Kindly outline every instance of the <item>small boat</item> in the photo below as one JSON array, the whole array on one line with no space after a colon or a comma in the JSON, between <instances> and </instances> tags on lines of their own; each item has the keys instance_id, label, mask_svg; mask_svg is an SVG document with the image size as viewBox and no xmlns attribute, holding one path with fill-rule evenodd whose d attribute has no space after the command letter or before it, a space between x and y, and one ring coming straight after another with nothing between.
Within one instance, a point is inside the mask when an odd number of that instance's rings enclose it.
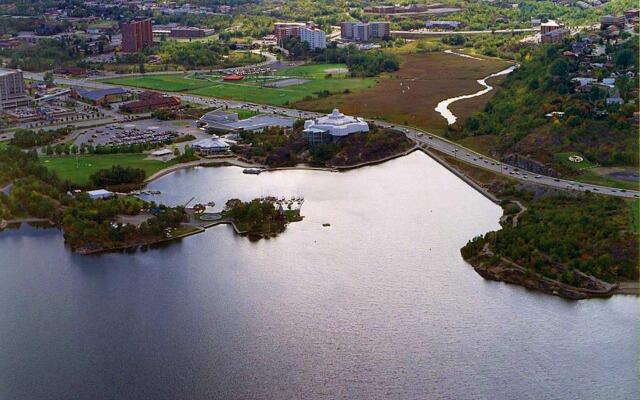
<instances>
[{"instance_id":1,"label":"small boat","mask_svg":"<svg viewBox=\"0 0 640 400\"><path fill-rule=\"evenodd\" d=\"M213 207L215 206L215 202L213 201L211 201L207 203L207 206Z\"/></svg>"},{"instance_id":2,"label":"small boat","mask_svg":"<svg viewBox=\"0 0 640 400\"><path fill-rule=\"evenodd\" d=\"M253 168L247 168L243 170L244 175L245 174L255 174L257 175L261 173L262 171L261 169Z\"/></svg>"}]
</instances>

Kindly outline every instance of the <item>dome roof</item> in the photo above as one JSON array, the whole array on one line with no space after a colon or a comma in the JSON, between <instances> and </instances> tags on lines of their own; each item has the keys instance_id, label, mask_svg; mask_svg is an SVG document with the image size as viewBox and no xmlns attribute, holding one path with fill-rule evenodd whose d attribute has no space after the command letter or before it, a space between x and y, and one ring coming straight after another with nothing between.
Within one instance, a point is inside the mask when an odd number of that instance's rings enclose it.
<instances>
[{"instance_id":1,"label":"dome roof","mask_svg":"<svg viewBox=\"0 0 640 400\"><path fill-rule=\"evenodd\" d=\"M359 122L356 118L350 116L346 116L337 109L334 109L331 114L326 115L328 116L321 117L317 119L317 124L326 125L343 125L352 123Z\"/></svg>"}]
</instances>

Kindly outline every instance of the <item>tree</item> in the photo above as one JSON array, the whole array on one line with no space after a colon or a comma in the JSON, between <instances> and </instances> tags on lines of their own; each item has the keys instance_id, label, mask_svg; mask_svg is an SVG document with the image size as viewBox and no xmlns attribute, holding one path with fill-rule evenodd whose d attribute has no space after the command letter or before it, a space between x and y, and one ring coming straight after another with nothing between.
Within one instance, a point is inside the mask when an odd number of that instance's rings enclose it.
<instances>
[{"instance_id":1,"label":"tree","mask_svg":"<svg viewBox=\"0 0 640 400\"><path fill-rule=\"evenodd\" d=\"M567 62L562 59L558 59L552 63L549 69L550 74L556 76L563 76L567 73L568 69L568 65Z\"/></svg>"},{"instance_id":2,"label":"tree","mask_svg":"<svg viewBox=\"0 0 640 400\"><path fill-rule=\"evenodd\" d=\"M634 63L634 61L636 57L634 53L631 49L625 49L620 52L616 55L616 59L615 61L616 65L622 68L626 68Z\"/></svg>"},{"instance_id":3,"label":"tree","mask_svg":"<svg viewBox=\"0 0 640 400\"><path fill-rule=\"evenodd\" d=\"M49 87L54 86L54 76L52 72L50 71L48 71L44 73L43 80L46 86Z\"/></svg>"}]
</instances>

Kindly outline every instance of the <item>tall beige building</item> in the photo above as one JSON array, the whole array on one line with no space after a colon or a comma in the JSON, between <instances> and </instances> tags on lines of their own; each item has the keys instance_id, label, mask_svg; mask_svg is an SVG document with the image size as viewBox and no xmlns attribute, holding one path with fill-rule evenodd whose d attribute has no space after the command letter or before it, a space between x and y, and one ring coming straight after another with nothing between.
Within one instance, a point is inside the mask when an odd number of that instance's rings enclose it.
<instances>
[{"instance_id":1,"label":"tall beige building","mask_svg":"<svg viewBox=\"0 0 640 400\"><path fill-rule=\"evenodd\" d=\"M26 105L29 103L29 99L25 94L22 70L0 69L0 110L8 109Z\"/></svg>"}]
</instances>

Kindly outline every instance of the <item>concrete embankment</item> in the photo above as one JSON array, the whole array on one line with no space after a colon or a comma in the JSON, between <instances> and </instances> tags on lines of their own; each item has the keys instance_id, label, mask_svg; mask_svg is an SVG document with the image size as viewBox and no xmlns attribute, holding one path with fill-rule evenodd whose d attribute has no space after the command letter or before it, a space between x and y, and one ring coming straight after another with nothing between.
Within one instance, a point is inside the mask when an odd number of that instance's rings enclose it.
<instances>
[{"instance_id":1,"label":"concrete embankment","mask_svg":"<svg viewBox=\"0 0 640 400\"><path fill-rule=\"evenodd\" d=\"M501 204L501 200L480 185L460 171L453 167L436 154L434 151L429 148L420 147L420 150L431 157L437 162L464 181L483 195L493 202L497 204Z\"/></svg>"}]
</instances>

